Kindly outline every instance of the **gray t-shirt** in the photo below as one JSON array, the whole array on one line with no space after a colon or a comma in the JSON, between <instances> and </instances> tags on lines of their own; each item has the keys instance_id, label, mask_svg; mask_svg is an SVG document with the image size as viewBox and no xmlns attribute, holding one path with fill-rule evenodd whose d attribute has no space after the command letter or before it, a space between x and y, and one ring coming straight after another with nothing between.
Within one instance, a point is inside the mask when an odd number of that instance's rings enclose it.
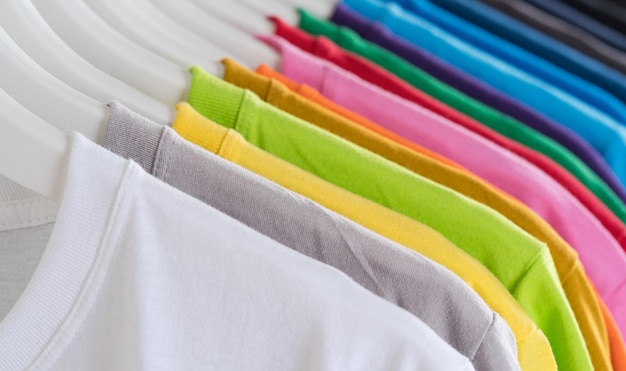
<instances>
[{"instance_id":1,"label":"gray t-shirt","mask_svg":"<svg viewBox=\"0 0 626 371\"><path fill-rule=\"evenodd\" d=\"M306 198L208 152L186 141L171 129L154 123L114 101L109 106L111 110L104 146L120 156L134 160L148 172L179 190L191 195L273 239L301 253L339 269L368 290L412 313L429 326L448 343L471 360L476 370L519 370L515 339L506 322L489 308L467 284L444 267L341 216Z\"/></svg>"}]
</instances>

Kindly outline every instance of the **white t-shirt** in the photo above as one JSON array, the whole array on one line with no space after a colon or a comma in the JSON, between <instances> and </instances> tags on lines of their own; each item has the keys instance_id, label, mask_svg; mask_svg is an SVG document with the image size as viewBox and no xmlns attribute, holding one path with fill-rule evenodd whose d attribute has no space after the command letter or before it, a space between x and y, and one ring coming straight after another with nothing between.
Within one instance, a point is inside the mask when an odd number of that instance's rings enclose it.
<instances>
[{"instance_id":1,"label":"white t-shirt","mask_svg":"<svg viewBox=\"0 0 626 371\"><path fill-rule=\"evenodd\" d=\"M74 135L65 193L42 256L27 285L0 325L0 370L43 369L74 370L461 370L473 370L472 365L414 316L363 289L337 270L302 255L264 236L220 212L148 175L134 163L122 159L78 135ZM20 229L27 232L37 225ZM13 235L12 243L21 244Z\"/></svg>"}]
</instances>

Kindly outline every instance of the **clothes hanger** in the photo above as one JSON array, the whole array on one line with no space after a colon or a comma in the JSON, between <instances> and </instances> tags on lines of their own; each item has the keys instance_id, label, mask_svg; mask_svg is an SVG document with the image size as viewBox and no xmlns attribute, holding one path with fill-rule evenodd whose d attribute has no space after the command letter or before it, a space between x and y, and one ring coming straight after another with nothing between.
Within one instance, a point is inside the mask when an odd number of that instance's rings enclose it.
<instances>
[{"instance_id":1,"label":"clothes hanger","mask_svg":"<svg viewBox=\"0 0 626 371\"><path fill-rule=\"evenodd\" d=\"M0 26L0 81L0 85L3 89L23 106L50 123L65 132L70 132L76 129L91 139L97 141L103 137L108 110L104 105L67 86L45 70L28 56L9 36Z\"/></svg>"},{"instance_id":2,"label":"clothes hanger","mask_svg":"<svg viewBox=\"0 0 626 371\"><path fill-rule=\"evenodd\" d=\"M266 19L246 6L236 1L227 1L219 2L208 0L191 0L198 6L216 17L221 19L251 35L272 33L274 28L272 24Z\"/></svg>"},{"instance_id":3,"label":"clothes hanger","mask_svg":"<svg viewBox=\"0 0 626 371\"><path fill-rule=\"evenodd\" d=\"M217 76L223 76L223 67L219 61L229 54L214 45L180 26L168 18L162 15L150 4L144 0L110 0L106 1L94 0L82 0L99 16L107 23L138 44L185 68L200 64L208 72Z\"/></svg>"},{"instance_id":4,"label":"clothes hanger","mask_svg":"<svg viewBox=\"0 0 626 371\"><path fill-rule=\"evenodd\" d=\"M322 18L327 19L331 16L336 6L337 2L336 0L281 0L281 2L286 3L295 8L302 8L315 15Z\"/></svg>"},{"instance_id":5,"label":"clothes hanger","mask_svg":"<svg viewBox=\"0 0 626 371\"><path fill-rule=\"evenodd\" d=\"M172 106L185 99L191 78L187 70L170 62L130 41L97 16L86 4L79 0L30 0L49 25L72 49L92 64L108 74L134 87L148 95L168 105Z\"/></svg>"},{"instance_id":6,"label":"clothes hanger","mask_svg":"<svg viewBox=\"0 0 626 371\"><path fill-rule=\"evenodd\" d=\"M319 17L326 19L330 18L336 5L336 1L322 0L293 0L289 1L283 0L265 0L261 2L252 0L237 0L240 2L264 15L275 15L279 17L289 24L296 25L300 21L295 8L303 8Z\"/></svg>"},{"instance_id":7,"label":"clothes hanger","mask_svg":"<svg viewBox=\"0 0 626 371\"><path fill-rule=\"evenodd\" d=\"M298 23L298 16L295 8L290 5L274 0L265 0L261 2L253 0L239 0L237 1L256 12L258 16L262 17L272 15L280 17L284 21L290 24L294 25Z\"/></svg>"},{"instance_id":8,"label":"clothes hanger","mask_svg":"<svg viewBox=\"0 0 626 371\"><path fill-rule=\"evenodd\" d=\"M174 114L170 107L110 76L87 62L76 53L59 38L36 10L32 3L19 0L7 0L0 3L0 24L14 41L36 62L53 75L70 86L101 103L105 103L113 99L119 100L132 109L157 122L164 124L171 122Z\"/></svg>"},{"instance_id":9,"label":"clothes hanger","mask_svg":"<svg viewBox=\"0 0 626 371\"><path fill-rule=\"evenodd\" d=\"M182 26L228 51L232 56L250 66L255 66L261 63L266 63L273 66L278 66L279 56L275 51L259 43L253 36L213 15L189 0L179 0L175 2L168 0L151 0L154 6L158 8L170 18Z\"/></svg>"},{"instance_id":10,"label":"clothes hanger","mask_svg":"<svg viewBox=\"0 0 626 371\"><path fill-rule=\"evenodd\" d=\"M69 138L65 133L46 122L22 106L6 92L0 89L0 138L0 173L15 182L41 195L57 202L61 201L65 184L65 175L67 171L67 159L69 151Z\"/></svg>"}]
</instances>

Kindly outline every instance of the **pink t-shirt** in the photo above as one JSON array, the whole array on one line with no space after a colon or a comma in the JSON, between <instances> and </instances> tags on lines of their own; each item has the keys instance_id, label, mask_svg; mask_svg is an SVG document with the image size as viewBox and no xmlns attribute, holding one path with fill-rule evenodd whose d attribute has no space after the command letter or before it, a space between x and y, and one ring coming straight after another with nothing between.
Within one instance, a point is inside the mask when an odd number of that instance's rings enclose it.
<instances>
[{"instance_id":1,"label":"pink t-shirt","mask_svg":"<svg viewBox=\"0 0 626 371\"><path fill-rule=\"evenodd\" d=\"M622 331L626 331L626 255L617 242L601 224L577 199L540 169L518 156L488 140L426 109L379 88L336 66L303 51L276 35L258 37L263 41L279 50L282 56L281 73L300 83L307 84L317 89L328 98L345 107L414 142L447 157L523 202L546 220L578 253L586 271L614 316Z\"/></svg>"}]
</instances>

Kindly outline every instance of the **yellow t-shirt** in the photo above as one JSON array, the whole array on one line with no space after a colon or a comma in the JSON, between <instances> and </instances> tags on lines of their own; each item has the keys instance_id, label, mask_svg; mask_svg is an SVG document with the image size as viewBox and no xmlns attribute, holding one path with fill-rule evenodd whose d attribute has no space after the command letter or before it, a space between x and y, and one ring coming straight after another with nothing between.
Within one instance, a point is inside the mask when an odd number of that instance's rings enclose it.
<instances>
[{"instance_id":1,"label":"yellow t-shirt","mask_svg":"<svg viewBox=\"0 0 626 371\"><path fill-rule=\"evenodd\" d=\"M556 370L556 363L547 339L503 286L488 270L473 258L459 249L438 233L430 228L411 219L328 183L284 161L273 156L250 144L237 132L214 123L198 113L185 102L176 106L178 113L172 127L184 138L228 160L269 179L318 203L340 214L445 266L469 284L491 308L506 320L516 337L520 364L523 370Z\"/></svg>"},{"instance_id":2,"label":"yellow t-shirt","mask_svg":"<svg viewBox=\"0 0 626 371\"><path fill-rule=\"evenodd\" d=\"M472 174L447 165L399 144L318 105L296 94L278 81L258 74L227 58L222 61L225 67L224 80L254 93L266 102L282 110L363 147L436 182L484 204L496 210L537 239L547 244L556 267L559 278L585 340L585 344L595 365L604 365L610 369L611 357L608 336L601 309L597 300L601 300L596 295L575 250L564 241L552 227L533 211L517 200Z\"/></svg>"}]
</instances>

